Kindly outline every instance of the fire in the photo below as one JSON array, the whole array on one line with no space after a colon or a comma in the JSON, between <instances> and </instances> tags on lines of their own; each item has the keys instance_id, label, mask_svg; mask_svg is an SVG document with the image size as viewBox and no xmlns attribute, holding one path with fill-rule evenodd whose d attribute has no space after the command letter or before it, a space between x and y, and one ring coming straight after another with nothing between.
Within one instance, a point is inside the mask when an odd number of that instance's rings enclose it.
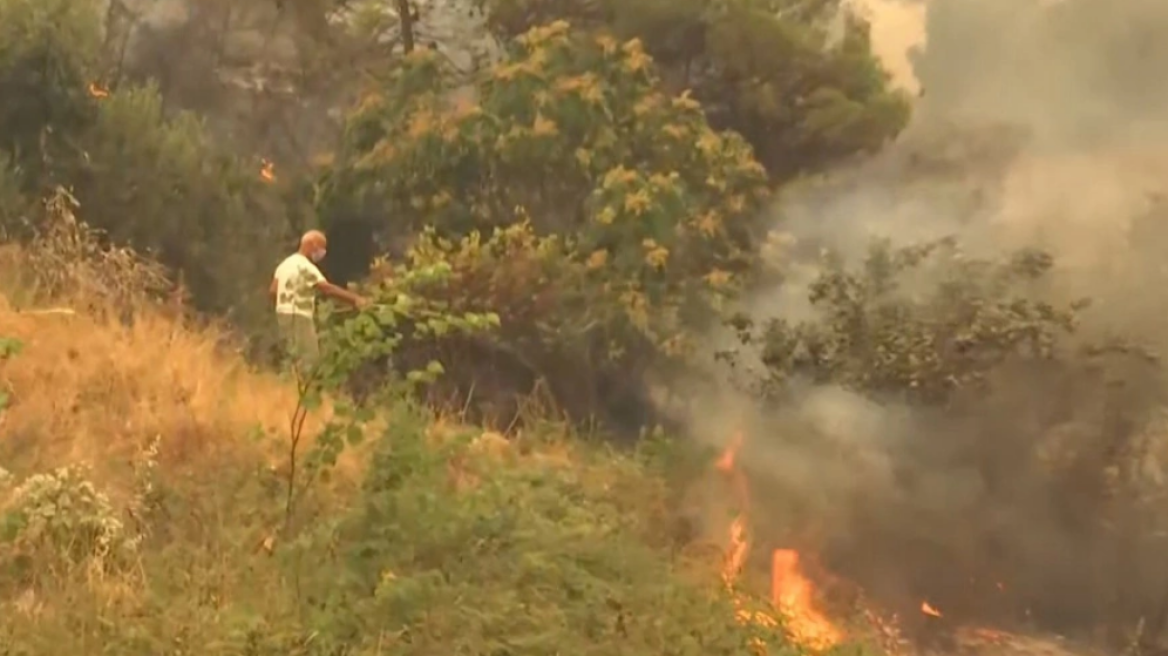
<instances>
[{"instance_id":1,"label":"fire","mask_svg":"<svg viewBox=\"0 0 1168 656\"><path fill-rule=\"evenodd\" d=\"M736 473L736 467L737 453L741 448L744 438L743 433L737 432L714 466L724 474L730 475Z\"/></svg>"},{"instance_id":2,"label":"fire","mask_svg":"<svg viewBox=\"0 0 1168 656\"><path fill-rule=\"evenodd\" d=\"M941 612L936 609L926 601L923 601L921 605L921 612L927 615L939 618L943 616Z\"/></svg>"},{"instance_id":3,"label":"fire","mask_svg":"<svg viewBox=\"0 0 1168 656\"><path fill-rule=\"evenodd\" d=\"M775 606L787 619L787 629L795 641L810 648L827 649L839 643L842 638L840 631L822 614L815 608L813 583L802 573L798 552L787 549L778 549L773 552L772 567L772 600Z\"/></svg>"},{"instance_id":4,"label":"fire","mask_svg":"<svg viewBox=\"0 0 1168 656\"><path fill-rule=\"evenodd\" d=\"M104 98L109 96L109 90L101 86L94 82L88 84L88 91L91 96L95 98Z\"/></svg>"},{"instance_id":5,"label":"fire","mask_svg":"<svg viewBox=\"0 0 1168 656\"><path fill-rule=\"evenodd\" d=\"M748 552L748 542L746 538L746 528L743 517L738 517L732 523L730 529L730 543L727 552L722 574L724 583L728 586L732 586L743 566Z\"/></svg>"},{"instance_id":6,"label":"fire","mask_svg":"<svg viewBox=\"0 0 1168 656\"><path fill-rule=\"evenodd\" d=\"M774 607L786 618L785 627L791 639L807 648L819 650L830 648L841 642L842 634L814 605L815 589L800 567L799 555L795 550L777 549L772 554L772 600ZM740 431L735 436L715 464L718 471L729 477L738 500L741 513L731 522L729 538L722 574L723 582L731 591L745 563L749 548L747 533L747 510L749 506L749 496L744 475L736 466L737 456L745 438ZM777 624L774 618L762 613L753 613L743 608L742 599L736 595L734 599L739 622L752 623L770 627ZM753 644L755 653L765 653L765 645Z\"/></svg>"},{"instance_id":7,"label":"fire","mask_svg":"<svg viewBox=\"0 0 1168 656\"><path fill-rule=\"evenodd\" d=\"M270 160L264 159L261 162L260 176L267 182L274 182L276 178L274 171L274 165Z\"/></svg>"}]
</instances>

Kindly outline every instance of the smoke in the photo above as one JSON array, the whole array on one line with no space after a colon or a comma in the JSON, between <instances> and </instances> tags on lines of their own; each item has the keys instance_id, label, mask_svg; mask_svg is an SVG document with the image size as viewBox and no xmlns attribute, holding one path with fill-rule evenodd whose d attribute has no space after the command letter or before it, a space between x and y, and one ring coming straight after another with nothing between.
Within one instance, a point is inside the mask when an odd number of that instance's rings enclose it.
<instances>
[{"instance_id":1,"label":"smoke","mask_svg":"<svg viewBox=\"0 0 1168 656\"><path fill-rule=\"evenodd\" d=\"M1055 266L1041 293L1050 302L1093 299L1077 337L1085 343L1121 337L1163 352L1168 345L1168 202L1168 86L1161 78L1168 61L1168 4L1160 0L933 0L926 2L874 0L864 3L877 47L903 86L921 89L912 125L879 157L788 191L776 210L775 227L786 235L786 282L751 299L746 310L756 321L778 316L795 323L817 317L807 290L825 248L858 266L874 238L904 246L952 235L971 256L997 258L1023 248L1040 248L1053 255ZM1007 366L993 375L989 394L961 407L929 408L811 383L792 391L778 409L762 409L728 386L689 409L691 432L706 443L721 444L736 425L750 433L743 459L755 485L753 516L762 534L815 549L839 572L904 613L929 597L949 616L1003 623L1034 622L1046 629L1075 630L1107 622L1135 622L1162 605L1168 573L1159 556L1165 546L1149 538L1148 514L1155 505L1129 492L1107 494L1114 477L1138 479L1141 495L1159 483L1159 413L1165 399L1146 363L1123 362L1104 372L1067 364ZM1104 465L1125 459L1136 463L1126 475ZM1149 455L1129 445L1151 445Z\"/></svg>"}]
</instances>

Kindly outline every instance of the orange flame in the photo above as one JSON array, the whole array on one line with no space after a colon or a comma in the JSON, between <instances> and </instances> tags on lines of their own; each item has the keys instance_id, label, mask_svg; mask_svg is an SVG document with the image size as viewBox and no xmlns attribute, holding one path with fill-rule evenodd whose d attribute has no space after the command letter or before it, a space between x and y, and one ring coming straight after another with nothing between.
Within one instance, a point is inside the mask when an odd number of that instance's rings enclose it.
<instances>
[{"instance_id":1,"label":"orange flame","mask_svg":"<svg viewBox=\"0 0 1168 656\"><path fill-rule=\"evenodd\" d=\"M803 645L815 649L827 649L839 643L842 638L840 631L822 614L816 609L814 599L814 586L801 570L798 551L778 548L773 554L772 567L772 591L773 603L787 619L787 628L793 639Z\"/></svg>"},{"instance_id":2,"label":"orange flame","mask_svg":"<svg viewBox=\"0 0 1168 656\"><path fill-rule=\"evenodd\" d=\"M269 160L263 158L261 166L260 173L261 178L268 182L274 182L276 178L274 171L274 164Z\"/></svg>"},{"instance_id":3,"label":"orange flame","mask_svg":"<svg viewBox=\"0 0 1168 656\"><path fill-rule=\"evenodd\" d=\"M714 466L721 472L728 475L735 472L736 461L738 452L741 448L744 438L743 433L737 432Z\"/></svg>"},{"instance_id":4,"label":"orange flame","mask_svg":"<svg viewBox=\"0 0 1168 656\"><path fill-rule=\"evenodd\" d=\"M943 616L941 612L935 608L926 601L923 601L921 605L921 612L927 615L939 618Z\"/></svg>"},{"instance_id":5,"label":"orange flame","mask_svg":"<svg viewBox=\"0 0 1168 656\"><path fill-rule=\"evenodd\" d=\"M749 544L746 538L746 528L743 517L738 517L732 523L730 529L730 542L726 555L722 575L724 583L728 586L732 586L743 566L749 549Z\"/></svg>"},{"instance_id":6,"label":"orange flame","mask_svg":"<svg viewBox=\"0 0 1168 656\"><path fill-rule=\"evenodd\" d=\"M842 641L842 634L827 618L816 609L814 602L814 586L800 569L798 552L791 550L779 549L772 554L772 601L776 609L786 617L785 628L792 639L808 648L819 650L830 648ZM730 478L741 512L731 523L729 531L729 545L726 551L722 574L723 582L731 590L745 563L750 548L747 533L747 511L749 504L749 496L744 475L736 466L737 457L744 440L743 434L738 432L714 465L720 472ZM735 595L736 616L740 622L772 627L777 624L776 619L763 613L753 613L745 609L742 598ZM752 643L754 653L766 653L766 644Z\"/></svg>"},{"instance_id":7,"label":"orange flame","mask_svg":"<svg viewBox=\"0 0 1168 656\"><path fill-rule=\"evenodd\" d=\"M101 86L94 82L88 84L88 91L91 96L95 98L104 98L109 96L109 90Z\"/></svg>"}]
</instances>

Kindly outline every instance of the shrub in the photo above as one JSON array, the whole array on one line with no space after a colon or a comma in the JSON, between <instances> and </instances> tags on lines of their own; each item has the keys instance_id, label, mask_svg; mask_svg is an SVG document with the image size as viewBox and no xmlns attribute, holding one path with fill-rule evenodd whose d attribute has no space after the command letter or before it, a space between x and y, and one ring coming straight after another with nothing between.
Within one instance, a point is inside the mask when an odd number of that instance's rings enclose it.
<instances>
[{"instance_id":1,"label":"shrub","mask_svg":"<svg viewBox=\"0 0 1168 656\"><path fill-rule=\"evenodd\" d=\"M0 96L15 99L0 110L0 204L0 225L13 237L29 238L43 216L12 196L17 189L27 201L51 194L60 186L74 195L77 216L118 247L128 246L156 258L177 277L181 276L199 310L245 318L262 303L262 286L248 281L267 278L288 228L279 186L261 180L259 161L233 156L211 140L206 126L192 114L167 114L157 87L125 85L103 78L102 23L94 5L58 1L0 0Z\"/></svg>"},{"instance_id":2,"label":"shrub","mask_svg":"<svg viewBox=\"0 0 1168 656\"><path fill-rule=\"evenodd\" d=\"M425 225L430 227L407 256L412 263L445 260L458 273L456 286L442 289L443 301L491 306L505 321L504 337L493 353L524 353L526 364L510 356L492 362L505 370L500 377L527 381L517 391L529 391L531 378L545 378L578 419L603 412L614 398L641 399L643 378L656 368L688 354L695 334L713 324L724 302L750 281L758 236L757 211L767 194L765 173L739 136L711 131L698 104L685 96L672 98L661 91L652 63L638 42L574 36L563 22L532 30L517 40L509 58L477 82L474 103L450 104L437 59L417 53L387 89L369 95L348 119L344 148L322 183L321 209L327 216L351 213L350 198L358 198L365 210L393 220L374 224L373 231L385 248Z\"/></svg>"},{"instance_id":3,"label":"shrub","mask_svg":"<svg viewBox=\"0 0 1168 656\"><path fill-rule=\"evenodd\" d=\"M137 550L138 538L127 529L107 496L86 478L83 469L65 466L46 474L36 474L17 485L5 496L0 515L1 565L12 566L33 557L73 565L90 564L102 567L115 563Z\"/></svg>"},{"instance_id":4,"label":"shrub","mask_svg":"<svg viewBox=\"0 0 1168 656\"><path fill-rule=\"evenodd\" d=\"M381 649L403 654L520 651L527 653L626 654L741 654L759 629L738 625L733 607L712 581L686 581L682 565L651 545L660 541L642 511L663 502L665 490L635 460L612 453L573 449L571 459L542 457L537 443L512 443L468 430L425 431L423 415L404 407L396 410L378 443L354 510L317 538L337 545L336 568L308 583L308 593L319 609L315 619L322 649L370 655Z\"/></svg>"},{"instance_id":5,"label":"shrub","mask_svg":"<svg viewBox=\"0 0 1168 656\"><path fill-rule=\"evenodd\" d=\"M0 111L0 150L14 155L22 168L21 183L23 189L35 195L44 187L64 181L59 167L82 155L77 148L76 138L88 128L96 111L96 103L89 91L90 84L98 82L100 37L100 22L96 5L65 0L3 0L0 4L0 97L7 99Z\"/></svg>"},{"instance_id":6,"label":"shrub","mask_svg":"<svg viewBox=\"0 0 1168 656\"><path fill-rule=\"evenodd\" d=\"M659 63L670 92L691 89L718 128L740 133L753 147L757 157L775 179L785 180L835 163L854 154L875 151L906 127L910 111L909 99L895 88L872 50L868 24L847 3L836 0L805 2L786 0L731 0L714 4L697 0L597 0L575 3L540 0L484 0L489 23L496 33L509 38L552 20L568 20L579 29L644 41L646 51Z\"/></svg>"},{"instance_id":7,"label":"shrub","mask_svg":"<svg viewBox=\"0 0 1168 656\"><path fill-rule=\"evenodd\" d=\"M197 308L216 313L251 310L260 303L261 286L253 281L267 279L278 257L287 228L277 190L261 180L259 163L230 156L213 143L201 121L191 114L164 117L160 94L154 87L121 89L102 99L93 125L83 139L88 156L74 164L71 177L79 204L78 214L90 225L106 233L116 245L132 245L138 252L150 254L176 274L181 275Z\"/></svg>"}]
</instances>

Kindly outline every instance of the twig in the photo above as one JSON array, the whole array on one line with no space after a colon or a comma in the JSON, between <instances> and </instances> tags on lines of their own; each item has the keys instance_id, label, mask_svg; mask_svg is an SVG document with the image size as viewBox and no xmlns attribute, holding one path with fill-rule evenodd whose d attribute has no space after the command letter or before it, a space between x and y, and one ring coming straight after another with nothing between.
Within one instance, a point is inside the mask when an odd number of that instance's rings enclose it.
<instances>
[{"instance_id":1,"label":"twig","mask_svg":"<svg viewBox=\"0 0 1168 656\"><path fill-rule=\"evenodd\" d=\"M298 450L308 412L306 400L316 377L315 371L307 378L301 378L300 367L295 367L298 385L298 393L297 404L291 419L290 425L289 468L286 496L284 530L286 534L290 528L292 516L296 500L296 480L298 465Z\"/></svg>"}]
</instances>

